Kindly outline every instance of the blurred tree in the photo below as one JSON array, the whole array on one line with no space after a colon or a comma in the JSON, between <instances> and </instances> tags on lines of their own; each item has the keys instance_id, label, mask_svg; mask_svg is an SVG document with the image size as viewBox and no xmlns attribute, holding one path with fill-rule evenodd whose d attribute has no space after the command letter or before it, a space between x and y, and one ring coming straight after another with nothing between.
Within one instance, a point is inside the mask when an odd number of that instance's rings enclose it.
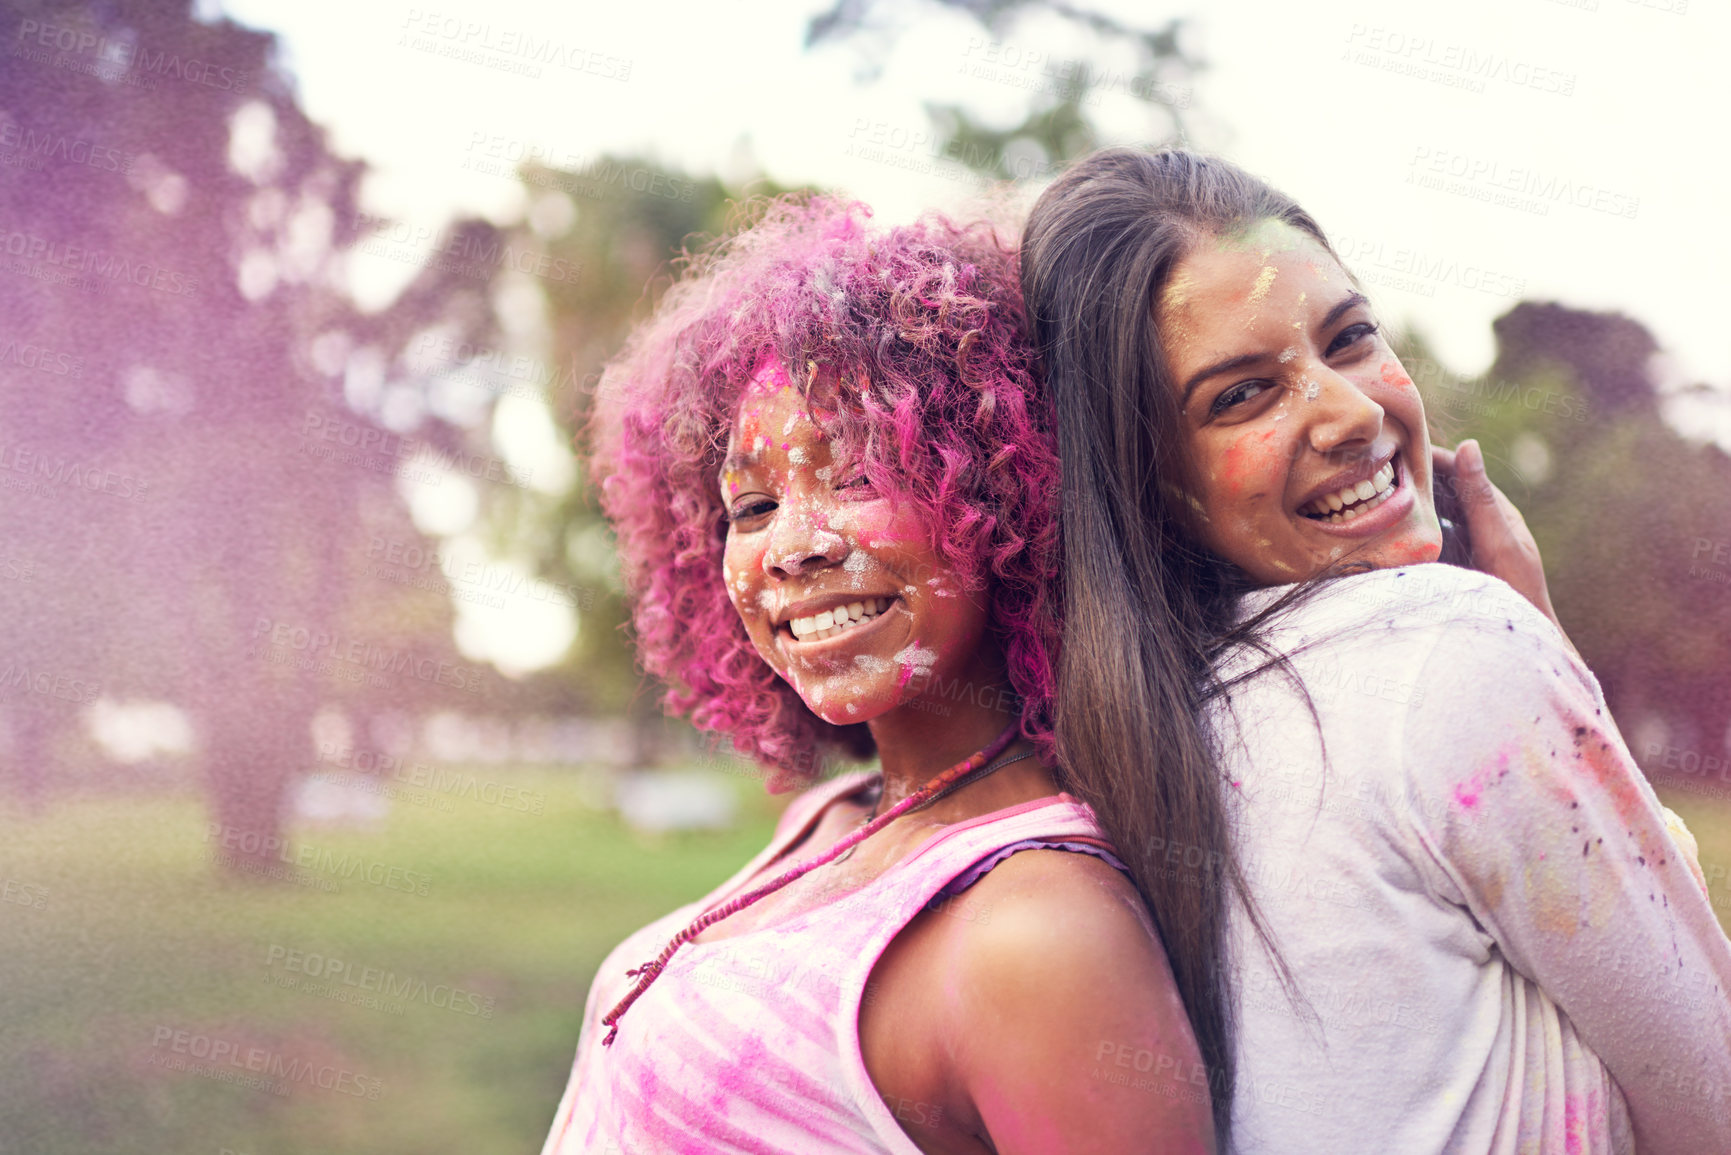
<instances>
[{"instance_id":1,"label":"blurred tree","mask_svg":"<svg viewBox=\"0 0 1731 1155\"><path fill-rule=\"evenodd\" d=\"M0 0L9 53L0 80L0 469L8 494L2 570L28 568L29 580L0 581L0 690L10 727L12 777L28 797L70 766L58 754L72 739L79 710L97 697L170 699L193 712L213 812L237 861L271 858L286 784L311 761L309 721L322 703L467 701L486 678L459 662L450 644L449 604L412 596L360 565L377 537L418 539L401 495L411 485L451 484L484 448L471 428L427 417L428 404L398 368L410 339L436 324L485 341L495 325L487 287L502 256L492 229L466 223L424 249L402 248L387 256L425 267L390 309L368 315L346 293L345 264L376 224L356 210L361 165L336 158L298 107L269 35L193 18L190 0L106 0L102 4Z\"/></svg>"},{"instance_id":2,"label":"blurred tree","mask_svg":"<svg viewBox=\"0 0 1731 1155\"><path fill-rule=\"evenodd\" d=\"M582 270L581 277L542 285L549 313L543 330L507 352L548 367L540 393L568 446L579 443L603 363L621 346L632 324L644 317L671 278L671 261L690 243L726 230L734 198L786 191L763 180L732 191L714 177L697 178L636 156L597 156L579 169L561 170L531 165L519 174L531 196L531 209L515 240L539 245L550 258ZM632 650L622 631L627 615L618 580L612 535L600 513L584 466L569 489L555 496L527 489L497 490L490 495L487 518L498 554L518 558L551 587L570 591L579 605L581 628L564 662L525 682L528 697L546 709L625 714L632 720L639 763L657 760L665 729L656 701L643 693Z\"/></svg>"},{"instance_id":3,"label":"blurred tree","mask_svg":"<svg viewBox=\"0 0 1731 1155\"><path fill-rule=\"evenodd\" d=\"M1019 122L1004 126L989 123L962 105L931 103L926 108L943 141L940 152L976 171L1003 180L1045 179L1104 142L1095 118L1107 100L1119 97L1143 108L1149 128L1142 141L1150 147L1188 140L1188 114L1194 103L1193 77L1205 64L1182 45L1184 21L1175 17L1156 29L1140 28L1096 10L1048 0L938 0L939 5L971 15L994 40L969 53L962 66L977 79L1012 83L1030 92L1029 110ZM828 42L873 41L870 57L880 68L891 33L875 19L883 0L837 0L833 7L813 17L807 25L807 48ZM1020 44L1005 41L1034 17L1050 17L1091 39L1091 52L1073 56L1043 50L1051 38L1032 32Z\"/></svg>"},{"instance_id":4,"label":"blurred tree","mask_svg":"<svg viewBox=\"0 0 1731 1155\"><path fill-rule=\"evenodd\" d=\"M1731 718L1731 675L1724 666L1731 639L1731 566L1713 563L1713 551L1731 538L1731 460L1717 445L1692 442L1667 423L1649 366L1659 345L1641 323L1618 314L1583 311L1552 303L1523 302L1495 322L1497 357L1485 375L1467 380L1445 372L1419 343L1403 351L1403 358L1423 389L1441 441L1476 436L1484 447L1491 474L1522 510L1543 552L1555 605L1573 641L1601 679L1613 710L1628 729L1632 745L1649 721L1661 722L1667 743L1722 754Z\"/></svg>"}]
</instances>

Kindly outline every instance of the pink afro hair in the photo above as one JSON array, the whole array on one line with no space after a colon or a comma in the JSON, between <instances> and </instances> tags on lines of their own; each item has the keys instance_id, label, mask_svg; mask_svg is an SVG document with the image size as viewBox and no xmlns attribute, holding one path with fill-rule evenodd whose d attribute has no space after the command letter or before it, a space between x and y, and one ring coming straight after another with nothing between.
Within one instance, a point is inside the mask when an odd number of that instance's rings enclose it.
<instances>
[{"instance_id":1,"label":"pink afro hair","mask_svg":"<svg viewBox=\"0 0 1731 1155\"><path fill-rule=\"evenodd\" d=\"M1023 314L1016 250L987 222L961 226L934 214L902 227L874 228L866 206L822 197L787 197L755 205L755 224L681 259L676 282L603 373L589 439L603 509L615 528L642 667L666 683L665 706L777 771L769 787L779 791L813 778L831 753L865 759L875 751L866 725L836 726L820 720L759 656L730 602L721 570L726 526L718 475L743 388L766 359L773 359L807 390L824 389L832 444L886 497L915 505L932 528L934 546L950 566L990 593L991 620L1020 703L1021 730L1049 754L1060 593L1058 508L1061 475L1050 407L1037 382Z\"/></svg>"}]
</instances>

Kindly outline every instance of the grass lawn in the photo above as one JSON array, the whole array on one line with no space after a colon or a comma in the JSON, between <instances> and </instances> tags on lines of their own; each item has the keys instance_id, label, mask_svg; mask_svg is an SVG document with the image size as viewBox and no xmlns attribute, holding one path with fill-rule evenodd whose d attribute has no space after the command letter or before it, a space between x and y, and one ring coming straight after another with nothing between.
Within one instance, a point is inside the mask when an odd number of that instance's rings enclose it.
<instances>
[{"instance_id":1,"label":"grass lawn","mask_svg":"<svg viewBox=\"0 0 1731 1155\"><path fill-rule=\"evenodd\" d=\"M450 811L398 803L381 829L371 832L295 831L301 883L229 882L210 863L205 810L197 797L70 799L34 816L0 810L0 998L0 1150L43 1155L223 1155L464 1155L538 1151L567 1075L592 970L626 933L715 886L765 844L777 809L754 780L737 781L746 820L733 832L644 839L585 805L575 775L520 771L507 781L546 796L544 813L528 814L457 797ZM280 1075L263 1088L211 1077L270 1078L272 1064ZM372 1004L338 1001L309 986L356 995ZM333 957L348 965L323 976Z\"/></svg>"},{"instance_id":2,"label":"grass lawn","mask_svg":"<svg viewBox=\"0 0 1731 1155\"><path fill-rule=\"evenodd\" d=\"M746 819L734 832L643 839L585 804L576 775L521 771L508 781L546 796L545 812L531 815L458 797L449 811L399 803L381 828L367 833L296 830L300 883L230 882L210 864L204 808L197 797L69 799L36 816L0 811L0 1150L43 1155L424 1155L538 1151L565 1080L592 971L612 945L633 929L713 887L765 843L778 808L753 780L736 780ZM1698 836L1722 924L1731 924L1731 806L1687 791L1660 790ZM212 1077L258 1078L260 1070L275 1085L262 1088ZM368 1002L340 1002L309 986L320 984ZM334 957L345 964L334 977L319 975Z\"/></svg>"}]
</instances>

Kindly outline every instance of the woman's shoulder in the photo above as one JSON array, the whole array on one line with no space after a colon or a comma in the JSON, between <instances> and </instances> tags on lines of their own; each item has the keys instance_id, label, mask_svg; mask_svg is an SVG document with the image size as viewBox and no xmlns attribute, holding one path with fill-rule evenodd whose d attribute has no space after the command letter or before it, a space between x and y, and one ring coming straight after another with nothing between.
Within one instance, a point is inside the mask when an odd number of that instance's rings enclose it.
<instances>
[{"instance_id":1,"label":"woman's shoulder","mask_svg":"<svg viewBox=\"0 0 1731 1155\"><path fill-rule=\"evenodd\" d=\"M1375 570L1330 580L1276 625L1276 633L1309 643L1330 638L1359 637L1369 628L1372 638L1398 632L1406 643L1417 642L1417 635L1512 634L1564 649L1561 636L1554 624L1507 584L1494 576L1441 563L1430 563L1416 566Z\"/></svg>"}]
</instances>

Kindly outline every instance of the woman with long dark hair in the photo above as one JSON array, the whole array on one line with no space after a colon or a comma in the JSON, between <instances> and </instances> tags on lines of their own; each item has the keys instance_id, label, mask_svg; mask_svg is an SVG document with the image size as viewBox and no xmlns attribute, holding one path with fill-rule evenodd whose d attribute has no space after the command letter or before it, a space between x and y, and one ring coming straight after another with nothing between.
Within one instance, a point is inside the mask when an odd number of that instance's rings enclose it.
<instances>
[{"instance_id":1,"label":"woman with long dark hair","mask_svg":"<svg viewBox=\"0 0 1731 1155\"><path fill-rule=\"evenodd\" d=\"M548 1153L1022 1153L1213 1150L1208 1094L1191 1031L1148 915L1088 808L1068 795L1050 751L1049 711L1057 634L1057 464L1050 411L1031 372L1013 252L986 226L962 228L935 217L894 229L873 228L859 205L793 200L772 203L753 226L696 256L603 376L594 468L618 539L642 664L668 685L668 706L777 772L773 787L803 786L766 849L713 893L633 934L603 962L594 980L572 1076L545 1148ZM881 766L811 785L819 768L835 754Z\"/></svg>"},{"instance_id":2,"label":"woman with long dark hair","mask_svg":"<svg viewBox=\"0 0 1731 1155\"><path fill-rule=\"evenodd\" d=\"M1042 194L1025 229L1022 273L1030 323L1057 414L1064 479L1064 638L1055 733L1074 792L1094 805L1151 906L1216 1090L1219 1131L1238 1152L1731 1152L1731 951L1664 813L1621 740L1596 682L1551 622L1501 580L1435 562L1443 545L1423 403L1321 228L1294 201L1228 163L1190 153L1108 150L1079 163ZM1128 813L1155 817L1160 840L1142 843L1114 822ZM1490 493L1476 448L1455 464L1481 501ZM1516 566L1538 606L1548 607L1532 567Z\"/></svg>"}]
</instances>

